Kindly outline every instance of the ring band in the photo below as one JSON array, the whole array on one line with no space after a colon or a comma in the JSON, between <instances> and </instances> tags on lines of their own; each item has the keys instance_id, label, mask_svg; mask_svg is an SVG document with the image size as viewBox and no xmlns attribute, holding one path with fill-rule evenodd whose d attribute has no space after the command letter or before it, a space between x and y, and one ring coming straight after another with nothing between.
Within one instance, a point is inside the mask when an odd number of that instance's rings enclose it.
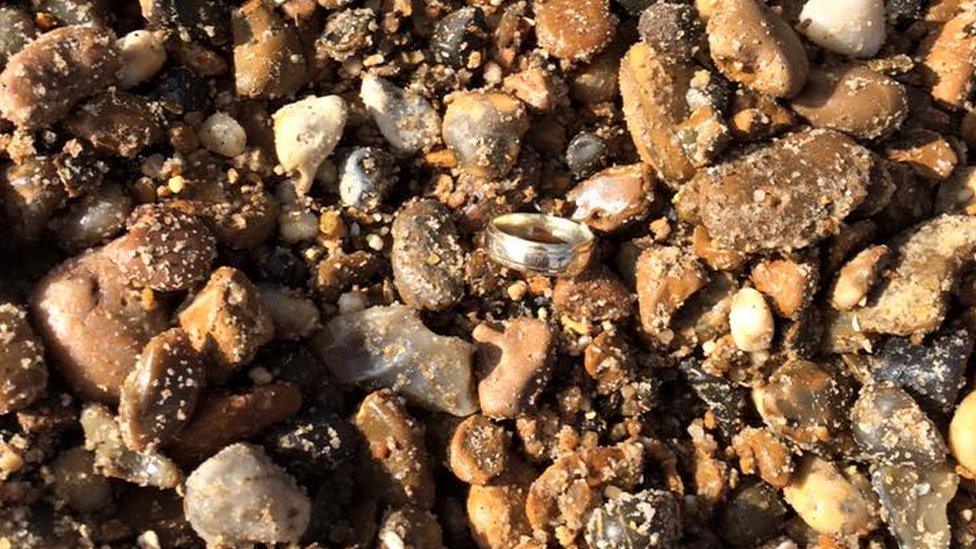
<instances>
[{"instance_id":1,"label":"ring band","mask_svg":"<svg viewBox=\"0 0 976 549\"><path fill-rule=\"evenodd\" d=\"M563 218L537 213L513 213L496 217L489 223L486 238L486 247L490 257L495 261L505 266L519 271L552 276L574 276L582 272L588 266L595 244L595 237L586 225Z\"/></svg>"}]
</instances>

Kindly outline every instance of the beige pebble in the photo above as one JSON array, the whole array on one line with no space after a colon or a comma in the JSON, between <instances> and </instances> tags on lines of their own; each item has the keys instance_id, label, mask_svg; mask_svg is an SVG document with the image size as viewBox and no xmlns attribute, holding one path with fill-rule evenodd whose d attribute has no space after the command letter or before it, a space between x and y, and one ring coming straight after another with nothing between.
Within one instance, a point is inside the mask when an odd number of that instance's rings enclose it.
<instances>
[{"instance_id":1,"label":"beige pebble","mask_svg":"<svg viewBox=\"0 0 976 549\"><path fill-rule=\"evenodd\" d=\"M976 477L976 392L972 392L959 403L954 414L949 427L949 444L953 457L967 470L970 477Z\"/></svg>"},{"instance_id":2,"label":"beige pebble","mask_svg":"<svg viewBox=\"0 0 976 549\"><path fill-rule=\"evenodd\" d=\"M245 150L247 139L246 131L237 120L225 113L219 112L212 115L205 120L198 131L198 137L202 145L212 152L231 158L242 154Z\"/></svg>"},{"instance_id":3,"label":"beige pebble","mask_svg":"<svg viewBox=\"0 0 976 549\"><path fill-rule=\"evenodd\" d=\"M743 288L733 296L729 317L731 334L736 345L739 349L749 352L763 351L769 348L771 344L775 327L772 313L762 294L753 288Z\"/></svg>"},{"instance_id":4,"label":"beige pebble","mask_svg":"<svg viewBox=\"0 0 976 549\"><path fill-rule=\"evenodd\" d=\"M877 245L865 249L845 264L839 272L830 296L832 306L836 309L843 311L852 309L863 301L878 277L888 255L888 247L884 245Z\"/></svg>"},{"instance_id":5,"label":"beige pebble","mask_svg":"<svg viewBox=\"0 0 976 549\"><path fill-rule=\"evenodd\" d=\"M820 533L847 535L862 534L871 530L876 522L875 507L870 496L870 487L867 480L854 469L842 471L832 463L814 455L808 455L788 486L784 488L784 497L809 527Z\"/></svg>"},{"instance_id":6,"label":"beige pebble","mask_svg":"<svg viewBox=\"0 0 976 549\"><path fill-rule=\"evenodd\" d=\"M167 59L167 54L162 40L152 32L140 29L130 32L118 40L117 46L121 54L121 66L118 73L119 86L124 89L129 89L147 80L160 71Z\"/></svg>"}]
</instances>

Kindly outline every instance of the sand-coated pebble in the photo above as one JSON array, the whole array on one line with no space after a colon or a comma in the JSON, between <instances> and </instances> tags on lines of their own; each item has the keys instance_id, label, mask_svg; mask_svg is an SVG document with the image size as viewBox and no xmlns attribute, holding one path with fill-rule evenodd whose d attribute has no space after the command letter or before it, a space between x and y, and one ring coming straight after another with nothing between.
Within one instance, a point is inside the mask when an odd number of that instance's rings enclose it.
<instances>
[{"instance_id":1,"label":"sand-coated pebble","mask_svg":"<svg viewBox=\"0 0 976 549\"><path fill-rule=\"evenodd\" d=\"M610 42L615 34L617 19L610 9L609 0L534 0L533 7L536 23L536 35L540 46L550 54L559 59L570 61L584 61L590 59L604 49Z\"/></svg>"},{"instance_id":2,"label":"sand-coated pebble","mask_svg":"<svg viewBox=\"0 0 976 549\"><path fill-rule=\"evenodd\" d=\"M482 56L488 30L483 10L476 6L466 6L446 15L437 22L430 39L430 46L434 61L446 64L456 68L463 68L471 65L473 56Z\"/></svg>"},{"instance_id":3,"label":"sand-coated pebble","mask_svg":"<svg viewBox=\"0 0 976 549\"><path fill-rule=\"evenodd\" d=\"M525 106L517 99L505 93L494 91L470 91L453 95L443 120L442 133L445 144L454 152L460 167L471 175L494 179L503 177L515 166L521 147L522 138L529 128L529 121Z\"/></svg>"},{"instance_id":4,"label":"sand-coated pebble","mask_svg":"<svg viewBox=\"0 0 976 549\"><path fill-rule=\"evenodd\" d=\"M382 134L395 150L404 154L411 154L440 142L441 117L427 99L413 91L401 89L386 79L370 74L363 77L360 92L360 97Z\"/></svg>"},{"instance_id":5,"label":"sand-coated pebble","mask_svg":"<svg viewBox=\"0 0 976 549\"><path fill-rule=\"evenodd\" d=\"M237 93L246 97L277 98L290 96L306 83L307 75L303 46L297 31L277 14L272 3L266 0L250 0L232 12L232 24L234 48L234 75Z\"/></svg>"},{"instance_id":6,"label":"sand-coated pebble","mask_svg":"<svg viewBox=\"0 0 976 549\"><path fill-rule=\"evenodd\" d=\"M868 140L886 136L898 128L908 115L909 107L907 94L903 85L897 81L865 67L857 66L845 66L826 70L817 68L811 70L806 86L790 103L792 108L816 127L829 128L844 132L858 139Z\"/></svg>"},{"instance_id":7,"label":"sand-coated pebble","mask_svg":"<svg viewBox=\"0 0 976 549\"><path fill-rule=\"evenodd\" d=\"M364 211L373 211L381 204L396 183L397 163L392 155L376 147L358 147L348 154L342 164L339 182L339 195L344 205L357 208Z\"/></svg>"},{"instance_id":8,"label":"sand-coated pebble","mask_svg":"<svg viewBox=\"0 0 976 549\"><path fill-rule=\"evenodd\" d=\"M566 149L565 161L575 177L586 177L601 169L607 164L608 148L606 141L598 135L588 132L580 132L571 139Z\"/></svg>"},{"instance_id":9,"label":"sand-coated pebble","mask_svg":"<svg viewBox=\"0 0 976 549\"><path fill-rule=\"evenodd\" d=\"M44 348L40 340L34 333L27 319L27 313L23 308L13 303L4 301L0 303L0 414L4 414L22 409L31 404L42 395L47 385L48 373L44 358Z\"/></svg>"},{"instance_id":10,"label":"sand-coated pebble","mask_svg":"<svg viewBox=\"0 0 976 549\"><path fill-rule=\"evenodd\" d=\"M392 227L393 244L392 263L394 283L403 301L411 307L430 310L444 310L456 304L464 294L464 252L460 245L457 230L447 207L432 199L410 201L397 214Z\"/></svg>"},{"instance_id":11,"label":"sand-coated pebble","mask_svg":"<svg viewBox=\"0 0 976 549\"><path fill-rule=\"evenodd\" d=\"M331 95L320 97L309 97L286 105L280 108L273 114L274 126L274 142L278 160L285 170L296 174L295 189L298 195L303 196L311 186L319 167L326 158L330 156L342 135L347 120L347 109L345 101L340 96Z\"/></svg>"},{"instance_id":12,"label":"sand-coated pebble","mask_svg":"<svg viewBox=\"0 0 976 549\"><path fill-rule=\"evenodd\" d=\"M693 6L683 3L661 1L653 4L641 14L638 27L641 37L646 44L662 55L680 61L688 61L703 45L705 28Z\"/></svg>"}]
</instances>

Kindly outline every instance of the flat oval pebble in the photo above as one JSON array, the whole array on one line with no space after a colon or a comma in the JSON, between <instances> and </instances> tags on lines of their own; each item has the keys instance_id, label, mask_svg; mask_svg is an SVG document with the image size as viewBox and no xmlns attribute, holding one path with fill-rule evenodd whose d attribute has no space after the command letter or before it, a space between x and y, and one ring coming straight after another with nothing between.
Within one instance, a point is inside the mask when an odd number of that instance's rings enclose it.
<instances>
[{"instance_id":1,"label":"flat oval pebble","mask_svg":"<svg viewBox=\"0 0 976 549\"><path fill-rule=\"evenodd\" d=\"M849 66L829 70L815 69L811 70L806 86L790 103L791 107L815 127L836 129L859 139L875 139L886 135L898 128L908 115L908 98L904 86L895 80L864 67Z\"/></svg>"},{"instance_id":2,"label":"flat oval pebble","mask_svg":"<svg viewBox=\"0 0 976 549\"><path fill-rule=\"evenodd\" d=\"M196 468L187 479L184 505L187 518L198 535L211 544L234 544L254 542L267 544L297 542L309 525L311 504L303 489L280 467L271 461L260 446L248 444L235 444L225 448Z\"/></svg>"},{"instance_id":3,"label":"flat oval pebble","mask_svg":"<svg viewBox=\"0 0 976 549\"><path fill-rule=\"evenodd\" d=\"M535 0L532 5L536 20L536 33L540 46L554 57L567 60L587 60L604 49L613 37L617 20L610 10L609 0Z\"/></svg>"},{"instance_id":4,"label":"flat oval pebble","mask_svg":"<svg viewBox=\"0 0 976 549\"><path fill-rule=\"evenodd\" d=\"M447 208L438 202L431 200L411 201L398 213L392 227L393 247L391 259L395 283L400 296L406 304L419 309L442 310L454 305L462 297L464 290L463 267L464 253L458 242L457 231Z\"/></svg>"}]
</instances>

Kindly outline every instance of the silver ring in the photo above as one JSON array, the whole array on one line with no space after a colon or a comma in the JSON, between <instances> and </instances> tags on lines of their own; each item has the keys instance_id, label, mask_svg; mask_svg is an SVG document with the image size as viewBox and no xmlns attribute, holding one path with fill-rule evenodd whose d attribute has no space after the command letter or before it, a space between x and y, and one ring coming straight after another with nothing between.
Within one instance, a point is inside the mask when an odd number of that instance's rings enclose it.
<instances>
[{"instance_id":1,"label":"silver ring","mask_svg":"<svg viewBox=\"0 0 976 549\"><path fill-rule=\"evenodd\" d=\"M490 257L495 261L505 266L519 271L554 276L574 276L584 271L590 262L596 238L586 225L562 218L538 213L513 213L496 217L489 223L486 238L486 247Z\"/></svg>"}]
</instances>

